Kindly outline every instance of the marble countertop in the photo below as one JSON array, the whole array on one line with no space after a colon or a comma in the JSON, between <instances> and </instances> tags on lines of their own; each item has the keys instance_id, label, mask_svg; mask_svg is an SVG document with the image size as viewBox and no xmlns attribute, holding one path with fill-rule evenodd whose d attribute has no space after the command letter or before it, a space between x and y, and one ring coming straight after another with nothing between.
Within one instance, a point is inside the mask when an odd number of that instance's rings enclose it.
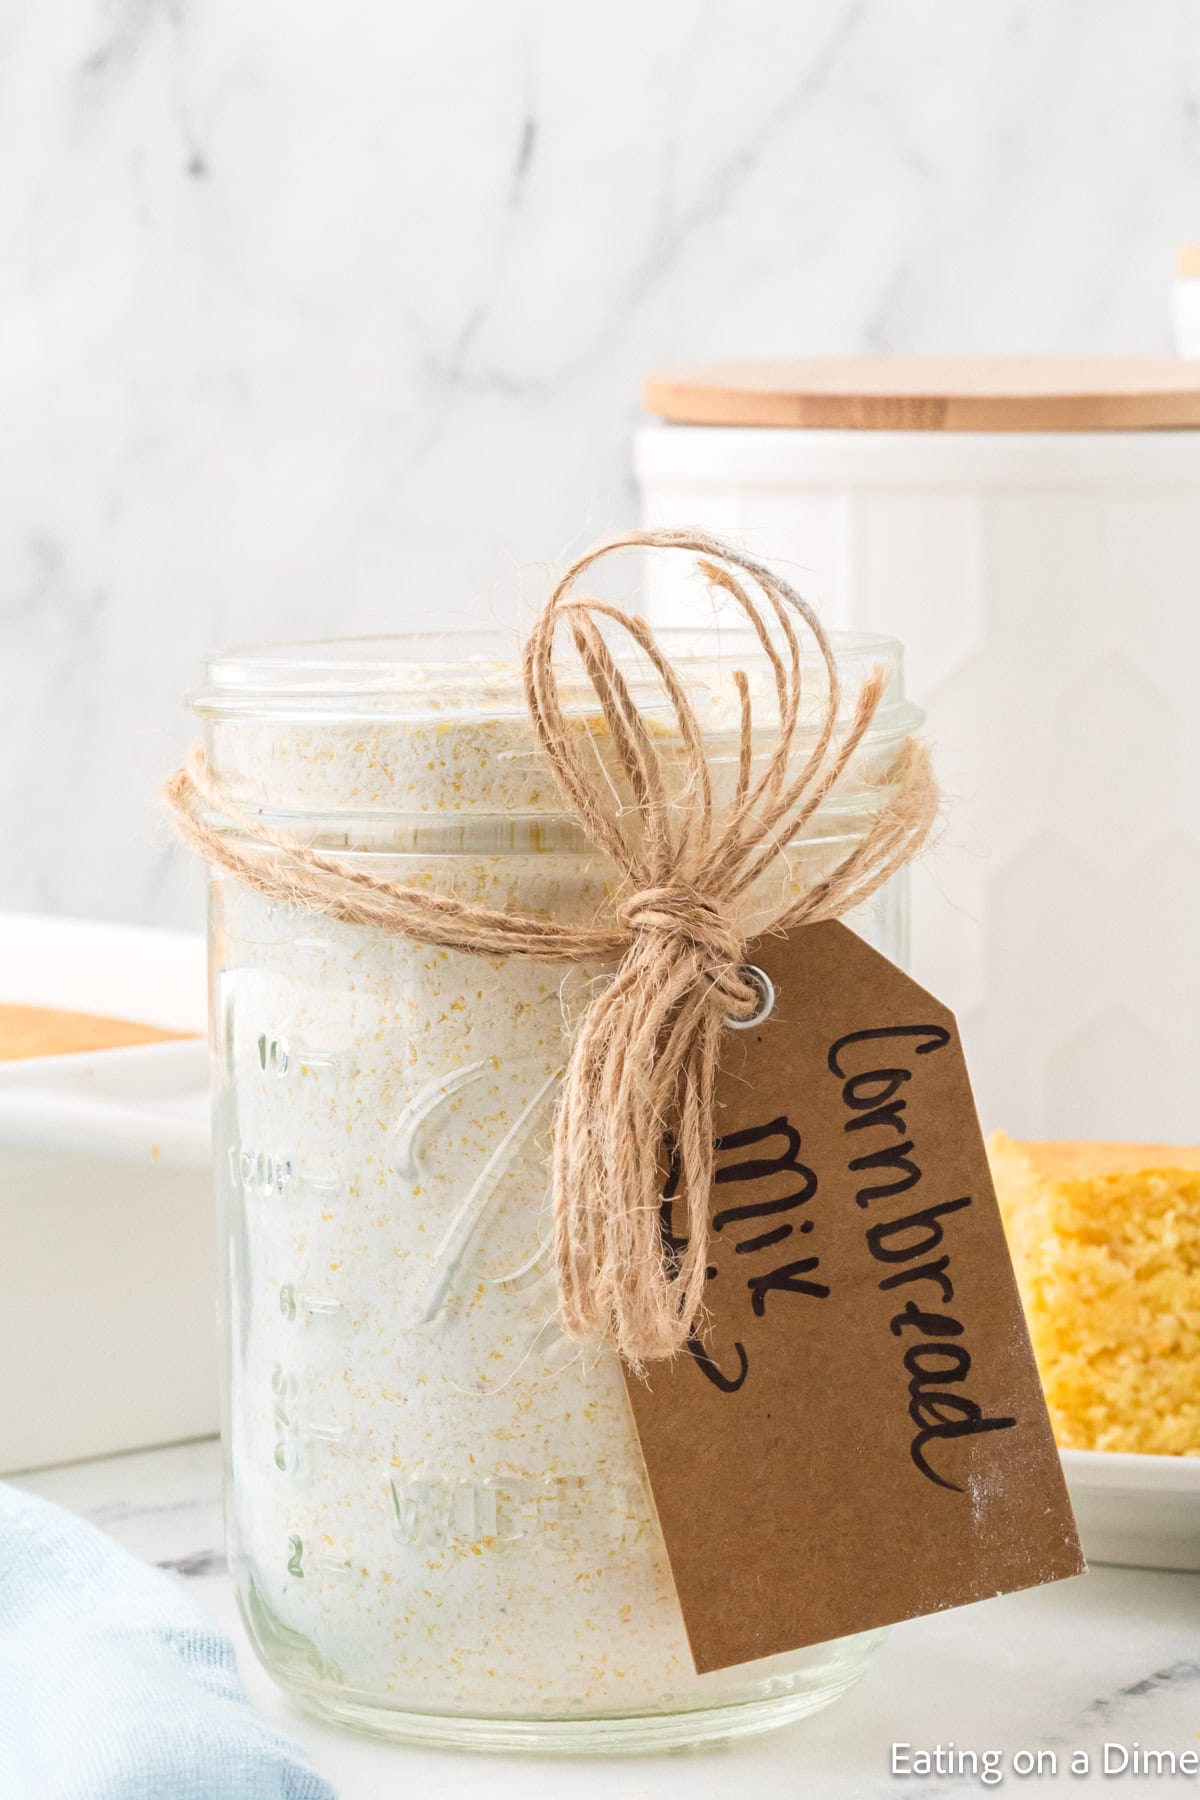
<instances>
[{"instance_id":1,"label":"marble countertop","mask_svg":"<svg viewBox=\"0 0 1200 1800\"><path fill-rule=\"evenodd\" d=\"M131 1551L182 1580L236 1642L245 1681L255 1704L293 1731L344 1800L386 1800L392 1793L429 1800L483 1794L503 1800L644 1800L701 1800L751 1788L759 1799L869 1800L906 1794L922 1800L1016 1788L1044 1793L1102 1787L1139 1796L1188 1786L1186 1776L1103 1775L1104 1743L1145 1750L1200 1751L1200 1575L1100 1567L1081 1580L990 1601L898 1628L862 1682L843 1701L809 1721L721 1750L602 1762L484 1757L388 1746L336 1732L298 1713L259 1670L240 1628L224 1560L218 1444L204 1441L25 1475L17 1483L88 1517ZM892 1744L933 1752L935 1747L1001 1751L1003 1780L985 1785L975 1774L892 1774ZM1022 1775L1012 1759L1019 1752L1054 1752L1058 1772ZM1089 1774L1071 1775L1072 1752L1089 1752Z\"/></svg>"}]
</instances>

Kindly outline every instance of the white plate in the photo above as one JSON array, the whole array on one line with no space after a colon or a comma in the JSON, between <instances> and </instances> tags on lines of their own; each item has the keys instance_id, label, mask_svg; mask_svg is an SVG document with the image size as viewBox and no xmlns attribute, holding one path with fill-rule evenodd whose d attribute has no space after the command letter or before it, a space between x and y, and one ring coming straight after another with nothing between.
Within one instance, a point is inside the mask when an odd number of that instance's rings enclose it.
<instances>
[{"instance_id":1,"label":"white plate","mask_svg":"<svg viewBox=\"0 0 1200 1800\"><path fill-rule=\"evenodd\" d=\"M1075 1450L1062 1450L1062 1461L1086 1557L1090 1562L1178 1570L1200 1570L1200 1458Z\"/></svg>"}]
</instances>

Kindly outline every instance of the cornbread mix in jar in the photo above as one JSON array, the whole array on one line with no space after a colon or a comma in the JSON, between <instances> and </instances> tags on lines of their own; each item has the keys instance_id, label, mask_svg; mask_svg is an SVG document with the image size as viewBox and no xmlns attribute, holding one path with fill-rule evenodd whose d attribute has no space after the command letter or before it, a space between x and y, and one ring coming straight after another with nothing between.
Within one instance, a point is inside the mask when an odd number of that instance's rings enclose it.
<instances>
[{"instance_id":1,"label":"cornbread mix in jar","mask_svg":"<svg viewBox=\"0 0 1200 1800\"><path fill-rule=\"evenodd\" d=\"M682 1745L780 1724L827 1704L859 1676L880 1639L877 1631L697 1674L647 1481L621 1363L647 1370L703 1332L693 1269L672 1239L632 1296L604 1261L643 1255L597 1214L629 1172L604 1163L607 1126L626 1130L610 1038L649 1030L655 1049L633 1086L651 1090L686 1027L696 1038L675 1078L682 1116L630 1120L629 1133L674 1131L686 1159L710 1017L721 1031L762 1004L752 976L721 960L847 867L893 801L919 715L904 697L901 647L887 638L835 638L826 664L802 615L794 666L773 603L766 637L740 613L735 590L754 568L698 582L700 628L642 636L561 586L554 653L541 669L510 646L422 636L270 647L215 658L197 700L205 747L168 790L187 837L213 864L210 908L217 1160L225 1262L226 1447L231 1561L249 1634L274 1678L322 1715L391 1736L444 1744L573 1750ZM895 962L905 956L904 843L848 903L852 928ZM787 801L809 811L778 856L751 834L729 848L730 821L777 816ZM651 1003L661 1014L594 1027L599 1008Z\"/></svg>"}]
</instances>

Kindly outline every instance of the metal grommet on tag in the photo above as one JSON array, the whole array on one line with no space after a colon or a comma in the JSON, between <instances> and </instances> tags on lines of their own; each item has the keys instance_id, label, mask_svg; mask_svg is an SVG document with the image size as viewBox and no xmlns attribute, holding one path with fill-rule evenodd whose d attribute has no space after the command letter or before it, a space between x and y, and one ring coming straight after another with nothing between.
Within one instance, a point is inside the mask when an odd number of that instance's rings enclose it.
<instances>
[{"instance_id":1,"label":"metal grommet on tag","mask_svg":"<svg viewBox=\"0 0 1200 1800\"><path fill-rule=\"evenodd\" d=\"M726 1019L729 1029L740 1030L756 1027L769 1016L773 1009L775 1001L775 988L769 976L759 966L746 964L739 967L739 975L757 989L759 996L759 1005L751 1016L745 1019Z\"/></svg>"}]
</instances>

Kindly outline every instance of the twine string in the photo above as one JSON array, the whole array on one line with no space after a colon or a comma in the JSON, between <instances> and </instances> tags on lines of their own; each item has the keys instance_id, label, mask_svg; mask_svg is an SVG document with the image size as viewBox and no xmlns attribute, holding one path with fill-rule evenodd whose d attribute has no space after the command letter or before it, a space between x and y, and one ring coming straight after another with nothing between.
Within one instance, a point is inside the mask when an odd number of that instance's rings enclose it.
<instances>
[{"instance_id":1,"label":"twine string","mask_svg":"<svg viewBox=\"0 0 1200 1800\"><path fill-rule=\"evenodd\" d=\"M471 955L617 963L615 974L591 999L578 1025L559 1094L552 1157L555 1265L563 1327L574 1339L603 1341L636 1367L678 1352L698 1325L706 1280L716 1085L725 1024L754 1016L760 991L745 973L747 897L825 803L862 744L885 690L885 672L874 668L859 688L849 723L840 736L841 686L834 650L815 612L784 579L744 553L698 531L644 531L602 542L567 569L534 622L521 663L526 700L535 736L588 840L613 861L622 878L610 917L586 926L499 912L393 881L276 830L228 794L198 747L164 786L164 798L181 838L199 856L273 901ZM771 669L778 716L778 734L757 777L749 680L737 670L738 758L733 798L718 817L702 728L684 684L643 619L577 590L581 575L612 551L640 546L684 551L744 616ZM786 900L765 928L779 931L841 915L865 902L925 845L937 818L938 792L925 746L910 738L891 775L890 793L854 846L829 872ZM555 647L564 626L594 693L633 806L623 807L599 758L590 762L562 704ZM654 672L675 720L668 738L682 765L682 786L671 790L657 745L604 633L602 619L632 640ZM792 772L802 701L800 624L812 636L825 668L825 702L813 747ZM687 1242L665 1246L660 1226L662 1144L668 1131L674 1140Z\"/></svg>"}]
</instances>

